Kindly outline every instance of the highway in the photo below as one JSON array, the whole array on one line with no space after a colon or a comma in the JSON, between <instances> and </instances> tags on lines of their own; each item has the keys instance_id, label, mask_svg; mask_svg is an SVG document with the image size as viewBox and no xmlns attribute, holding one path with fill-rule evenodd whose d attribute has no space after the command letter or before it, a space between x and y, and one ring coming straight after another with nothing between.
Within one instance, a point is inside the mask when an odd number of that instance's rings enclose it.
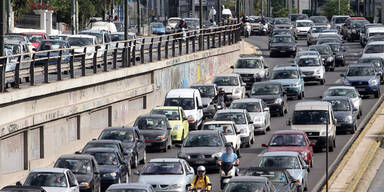
<instances>
[{"instance_id":1,"label":"highway","mask_svg":"<svg viewBox=\"0 0 384 192\"><path fill-rule=\"evenodd\" d=\"M266 143L274 131L288 129L285 122L291 117L294 106L298 101L296 100L289 100L289 113L283 117L272 117L271 122L271 130L265 135L256 135L255 143L249 148L241 148L241 159L240 168L245 168L257 164L259 155L264 152L265 149L261 147L261 144ZM326 72L326 85L320 85L316 83L312 84L305 84L305 96L304 100L319 100L321 95L326 91L328 87L341 84L341 78L339 74L345 72L345 67L337 67L334 72ZM277 58L270 58L267 48L268 36L252 36L245 40L258 47L262 52L268 65L270 70L276 65L281 64L289 64L294 58L281 57ZM313 168L310 169L308 185L308 190L312 191L313 187L317 184L325 173L325 163L326 152L314 153L314 161ZM345 42L345 46L346 50L345 55L347 60L347 64L354 60L356 61L361 53L361 46L356 42L353 43ZM341 151L343 147L351 137L351 134L338 134L336 140L336 147L335 151L329 153L329 165L333 162ZM174 147L166 153L156 152L147 152L147 159L165 157L176 157L179 149ZM363 117L359 120L359 124L365 115L378 100L372 97L363 99L362 107ZM209 175L213 184L214 191L220 191L219 184L220 179L218 173L211 173L213 172L207 174ZM306 40L298 40L298 49L303 50L307 49ZM137 182L137 176L131 177L130 182ZM383 86L380 87L383 91Z\"/></svg>"}]
</instances>

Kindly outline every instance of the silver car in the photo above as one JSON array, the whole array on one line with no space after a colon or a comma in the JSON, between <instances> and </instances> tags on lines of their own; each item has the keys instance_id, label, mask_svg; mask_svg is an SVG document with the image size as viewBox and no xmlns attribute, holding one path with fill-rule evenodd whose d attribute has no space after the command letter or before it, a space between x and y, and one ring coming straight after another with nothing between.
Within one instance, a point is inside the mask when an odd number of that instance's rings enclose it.
<instances>
[{"instance_id":1,"label":"silver car","mask_svg":"<svg viewBox=\"0 0 384 192\"><path fill-rule=\"evenodd\" d=\"M313 45L317 43L317 39L320 33L325 30L329 28L328 27L324 25L314 25L314 27L313 25L309 31L308 32L307 39L307 43L308 47L309 45Z\"/></svg>"},{"instance_id":2,"label":"silver car","mask_svg":"<svg viewBox=\"0 0 384 192\"><path fill-rule=\"evenodd\" d=\"M355 88L356 87L348 86L334 86L328 88L324 95L324 97L331 96L346 96L350 98L352 102L354 107L358 110L358 118L360 118L362 114L362 111L361 107L362 99L359 93Z\"/></svg>"},{"instance_id":3,"label":"silver car","mask_svg":"<svg viewBox=\"0 0 384 192\"><path fill-rule=\"evenodd\" d=\"M234 100L244 98L246 93L245 87L246 85L242 80L239 74L226 74L222 75L216 75L212 83L217 85L218 89L223 89L230 99Z\"/></svg>"}]
</instances>

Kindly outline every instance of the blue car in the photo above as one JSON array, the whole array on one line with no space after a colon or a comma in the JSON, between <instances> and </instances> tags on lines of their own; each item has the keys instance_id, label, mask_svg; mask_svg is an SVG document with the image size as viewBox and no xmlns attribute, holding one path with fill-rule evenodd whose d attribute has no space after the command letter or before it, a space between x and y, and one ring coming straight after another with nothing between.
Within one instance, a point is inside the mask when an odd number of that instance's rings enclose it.
<instances>
[{"instance_id":1,"label":"blue car","mask_svg":"<svg viewBox=\"0 0 384 192\"><path fill-rule=\"evenodd\" d=\"M353 107L353 104L350 98L345 96L328 96L324 98L323 97L323 101L327 101L327 102L331 103L333 111L334 111L334 115L337 121L337 125L336 126L337 132L344 132L348 131L353 134L356 131L357 127L357 121L359 113L357 108Z\"/></svg>"},{"instance_id":2,"label":"blue car","mask_svg":"<svg viewBox=\"0 0 384 192\"><path fill-rule=\"evenodd\" d=\"M344 85L351 86L355 87L360 94L363 95L368 95L373 94L377 99L381 94L380 89L379 84L380 86L380 77L374 66L371 64L350 64L347 69L347 70L345 74L341 74L341 77L344 77L343 82Z\"/></svg>"},{"instance_id":3,"label":"blue car","mask_svg":"<svg viewBox=\"0 0 384 192\"><path fill-rule=\"evenodd\" d=\"M285 91L288 97L295 97L298 99L302 99L304 96L304 81L302 77L298 66L296 65L288 65L284 66L280 65L274 68L271 76L270 81L274 82L278 82L282 84Z\"/></svg>"},{"instance_id":4,"label":"blue car","mask_svg":"<svg viewBox=\"0 0 384 192\"><path fill-rule=\"evenodd\" d=\"M45 52L39 53L39 51L44 51L62 49L71 47L70 46L68 42L69 41L59 40L52 40L48 39L40 42L39 46L35 55L36 60L37 59L46 58L48 57L48 52ZM70 53L69 50L66 50L62 52L62 63L64 63L69 62L70 56L69 58ZM51 51L49 57L54 57L59 56L59 51ZM45 59L41 60L36 61L35 65L43 65L48 61ZM58 60L57 58L53 59L49 59L49 64L56 64Z\"/></svg>"},{"instance_id":5,"label":"blue car","mask_svg":"<svg viewBox=\"0 0 384 192\"><path fill-rule=\"evenodd\" d=\"M161 35L165 34L165 25L164 27L163 23L159 22L152 22L151 25L152 29L152 33L154 34Z\"/></svg>"}]
</instances>

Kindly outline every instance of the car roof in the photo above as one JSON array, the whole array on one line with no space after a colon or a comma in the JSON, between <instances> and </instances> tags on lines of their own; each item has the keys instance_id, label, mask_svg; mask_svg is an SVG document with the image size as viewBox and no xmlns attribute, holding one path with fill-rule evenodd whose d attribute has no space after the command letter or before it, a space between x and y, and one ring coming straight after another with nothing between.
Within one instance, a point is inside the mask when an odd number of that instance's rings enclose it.
<instances>
[{"instance_id":1,"label":"car roof","mask_svg":"<svg viewBox=\"0 0 384 192\"><path fill-rule=\"evenodd\" d=\"M69 169L63 168L37 168L30 171L31 172L44 172L59 173L64 173Z\"/></svg>"},{"instance_id":2,"label":"car roof","mask_svg":"<svg viewBox=\"0 0 384 192\"><path fill-rule=\"evenodd\" d=\"M193 98L195 96L196 92L200 92L196 89L190 88L181 88L177 89L173 89L168 92L166 96L166 98L177 98L181 97L184 98Z\"/></svg>"},{"instance_id":3,"label":"car roof","mask_svg":"<svg viewBox=\"0 0 384 192\"><path fill-rule=\"evenodd\" d=\"M299 70L299 66L295 65L296 66L290 66L286 65L288 66L277 66L273 68L273 71L280 71L295 70Z\"/></svg>"},{"instance_id":4,"label":"car roof","mask_svg":"<svg viewBox=\"0 0 384 192\"><path fill-rule=\"evenodd\" d=\"M296 152L290 151L276 151L274 152L266 152L261 156L298 156L300 155Z\"/></svg>"},{"instance_id":5,"label":"car roof","mask_svg":"<svg viewBox=\"0 0 384 192\"><path fill-rule=\"evenodd\" d=\"M276 85L282 85L281 82L269 81L266 81L262 82L256 82L252 84L255 85L264 85L262 84L269 85L269 84Z\"/></svg>"},{"instance_id":6,"label":"car roof","mask_svg":"<svg viewBox=\"0 0 384 192\"><path fill-rule=\"evenodd\" d=\"M292 37L292 35L288 34L279 34L277 35L272 36L274 37Z\"/></svg>"},{"instance_id":7,"label":"car roof","mask_svg":"<svg viewBox=\"0 0 384 192\"><path fill-rule=\"evenodd\" d=\"M355 90L355 87L349 86L332 86L327 89L350 89Z\"/></svg>"},{"instance_id":8,"label":"car roof","mask_svg":"<svg viewBox=\"0 0 384 192\"><path fill-rule=\"evenodd\" d=\"M371 42L366 45L384 45L384 41L374 41L376 42Z\"/></svg>"},{"instance_id":9,"label":"car roof","mask_svg":"<svg viewBox=\"0 0 384 192\"><path fill-rule=\"evenodd\" d=\"M241 103L256 102L260 102L263 100L259 98L244 98L242 99L238 99L231 102L234 103Z\"/></svg>"},{"instance_id":10,"label":"car roof","mask_svg":"<svg viewBox=\"0 0 384 192\"><path fill-rule=\"evenodd\" d=\"M366 20L366 18L364 17L349 17L346 21L346 22L352 20Z\"/></svg>"},{"instance_id":11,"label":"car roof","mask_svg":"<svg viewBox=\"0 0 384 192\"><path fill-rule=\"evenodd\" d=\"M40 42L55 42L64 43L68 43L68 41L66 40L57 40L49 39L45 39Z\"/></svg>"},{"instance_id":12,"label":"car roof","mask_svg":"<svg viewBox=\"0 0 384 192\"><path fill-rule=\"evenodd\" d=\"M269 179L265 177L257 176L236 176L238 177L234 177L228 182L232 183L230 182L239 182L243 181L250 182L261 182L265 183L269 181Z\"/></svg>"},{"instance_id":13,"label":"car roof","mask_svg":"<svg viewBox=\"0 0 384 192\"><path fill-rule=\"evenodd\" d=\"M369 63L352 63L350 64L349 64L347 68L354 67L374 67L373 64Z\"/></svg>"},{"instance_id":14,"label":"car roof","mask_svg":"<svg viewBox=\"0 0 384 192\"><path fill-rule=\"evenodd\" d=\"M158 114L143 114L145 115L141 115L137 117L137 119L140 118L167 118L166 115Z\"/></svg>"},{"instance_id":15,"label":"car roof","mask_svg":"<svg viewBox=\"0 0 384 192\"><path fill-rule=\"evenodd\" d=\"M103 153L105 152L116 153L116 150L112 148L100 147L91 147L93 148L89 148L84 151L84 153L100 152Z\"/></svg>"},{"instance_id":16,"label":"car roof","mask_svg":"<svg viewBox=\"0 0 384 192\"><path fill-rule=\"evenodd\" d=\"M238 60L245 59L263 59L263 56L250 54L241 54L239 58L238 59Z\"/></svg>"},{"instance_id":17,"label":"car roof","mask_svg":"<svg viewBox=\"0 0 384 192\"><path fill-rule=\"evenodd\" d=\"M108 140L104 139L106 140L92 140L87 143L87 144L92 143L107 143L118 144L122 142L119 140ZM106 131L113 130L122 130L120 129L107 128L102 131L108 130Z\"/></svg>"},{"instance_id":18,"label":"car roof","mask_svg":"<svg viewBox=\"0 0 384 192\"><path fill-rule=\"evenodd\" d=\"M374 33L377 32L383 32L384 30L384 26L380 26L380 27L375 26L375 27L368 28L367 31L368 32Z\"/></svg>"},{"instance_id":19,"label":"car roof","mask_svg":"<svg viewBox=\"0 0 384 192\"><path fill-rule=\"evenodd\" d=\"M300 102L295 105L295 110L327 110L331 109L330 103L322 101L302 101L304 102Z\"/></svg>"},{"instance_id":20,"label":"car roof","mask_svg":"<svg viewBox=\"0 0 384 192\"><path fill-rule=\"evenodd\" d=\"M277 134L306 134L304 131L300 130L280 130L276 131L273 133L274 135Z\"/></svg>"},{"instance_id":21,"label":"car roof","mask_svg":"<svg viewBox=\"0 0 384 192\"><path fill-rule=\"evenodd\" d=\"M81 34L76 34L78 35L73 35L69 36L69 38L73 37L80 38L89 38L96 39L96 37L91 35Z\"/></svg>"},{"instance_id":22,"label":"car roof","mask_svg":"<svg viewBox=\"0 0 384 192\"><path fill-rule=\"evenodd\" d=\"M208 121L203 123L204 125L219 124L236 124L232 121Z\"/></svg>"},{"instance_id":23,"label":"car roof","mask_svg":"<svg viewBox=\"0 0 384 192\"><path fill-rule=\"evenodd\" d=\"M304 20L296 20L296 24L298 22L308 22L313 23L313 21L311 20L308 19Z\"/></svg>"},{"instance_id":24,"label":"car roof","mask_svg":"<svg viewBox=\"0 0 384 192\"><path fill-rule=\"evenodd\" d=\"M126 183L124 184L115 184L111 185L108 189L147 189L151 187L151 185L150 184L138 183Z\"/></svg>"},{"instance_id":25,"label":"car roof","mask_svg":"<svg viewBox=\"0 0 384 192\"><path fill-rule=\"evenodd\" d=\"M179 106L158 106L156 107L155 107L151 110L164 110L162 109L169 110L174 110L183 109Z\"/></svg>"},{"instance_id":26,"label":"car roof","mask_svg":"<svg viewBox=\"0 0 384 192\"><path fill-rule=\"evenodd\" d=\"M216 112L217 113L243 113L247 111L244 109L223 109Z\"/></svg>"},{"instance_id":27,"label":"car roof","mask_svg":"<svg viewBox=\"0 0 384 192\"><path fill-rule=\"evenodd\" d=\"M64 154L66 155L62 155L57 159L92 159L93 157L93 156L86 154Z\"/></svg>"},{"instance_id":28,"label":"car roof","mask_svg":"<svg viewBox=\"0 0 384 192\"><path fill-rule=\"evenodd\" d=\"M179 162L183 161L183 159L177 158L154 158L152 159L151 159L147 162Z\"/></svg>"},{"instance_id":29,"label":"car roof","mask_svg":"<svg viewBox=\"0 0 384 192\"><path fill-rule=\"evenodd\" d=\"M220 133L219 130L194 130L196 131L192 131L187 134L190 135L205 135L203 134L208 135L216 135Z\"/></svg>"},{"instance_id":30,"label":"car roof","mask_svg":"<svg viewBox=\"0 0 384 192\"><path fill-rule=\"evenodd\" d=\"M214 76L217 77L239 77L239 74L232 73L230 74L221 74Z\"/></svg>"},{"instance_id":31,"label":"car roof","mask_svg":"<svg viewBox=\"0 0 384 192\"><path fill-rule=\"evenodd\" d=\"M212 85L212 87L217 85L212 83L207 83L205 84L192 84L191 87L197 87L206 86L210 86L211 87Z\"/></svg>"}]
</instances>

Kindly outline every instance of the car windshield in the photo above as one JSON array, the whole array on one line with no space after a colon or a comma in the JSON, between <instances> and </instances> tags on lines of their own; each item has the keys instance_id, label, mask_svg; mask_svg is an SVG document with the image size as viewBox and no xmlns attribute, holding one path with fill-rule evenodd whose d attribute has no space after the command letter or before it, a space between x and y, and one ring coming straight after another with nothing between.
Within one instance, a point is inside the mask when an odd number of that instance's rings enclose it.
<instances>
[{"instance_id":1,"label":"car windshield","mask_svg":"<svg viewBox=\"0 0 384 192\"><path fill-rule=\"evenodd\" d=\"M275 36L274 38L273 36L272 43L293 43L294 41L292 37L286 36Z\"/></svg>"},{"instance_id":2,"label":"car windshield","mask_svg":"<svg viewBox=\"0 0 384 192\"><path fill-rule=\"evenodd\" d=\"M364 53L369 53L367 54L374 53L384 53L384 45L378 44L374 45L376 44L372 45L367 45L365 49Z\"/></svg>"},{"instance_id":3,"label":"car windshield","mask_svg":"<svg viewBox=\"0 0 384 192\"><path fill-rule=\"evenodd\" d=\"M270 141L269 146L305 146L306 144L304 136L300 134L277 134L273 135Z\"/></svg>"},{"instance_id":4,"label":"car windshield","mask_svg":"<svg viewBox=\"0 0 384 192\"><path fill-rule=\"evenodd\" d=\"M308 19L308 16L306 15L290 15L290 19L293 21L299 20L303 20Z\"/></svg>"},{"instance_id":5,"label":"car windshield","mask_svg":"<svg viewBox=\"0 0 384 192\"><path fill-rule=\"evenodd\" d=\"M371 43L372 42L382 41L384 39L384 35L382 36L377 36L369 37L368 40L367 44Z\"/></svg>"},{"instance_id":6,"label":"car windshield","mask_svg":"<svg viewBox=\"0 0 384 192\"><path fill-rule=\"evenodd\" d=\"M334 19L334 23L338 24L342 24L345 23L345 22L348 17L337 17Z\"/></svg>"},{"instance_id":7,"label":"car windshield","mask_svg":"<svg viewBox=\"0 0 384 192\"><path fill-rule=\"evenodd\" d=\"M245 175L250 176L257 176L266 177L273 183L286 183L289 181L284 173L285 172L275 170L273 171L269 171L265 170L265 171L260 170L260 171L247 170L245 174Z\"/></svg>"},{"instance_id":8,"label":"car windshield","mask_svg":"<svg viewBox=\"0 0 384 192\"><path fill-rule=\"evenodd\" d=\"M287 18L282 18L278 19L275 19L275 24L291 24L291 21Z\"/></svg>"},{"instance_id":9,"label":"car windshield","mask_svg":"<svg viewBox=\"0 0 384 192\"><path fill-rule=\"evenodd\" d=\"M319 27L312 27L312 33L320 33L328 28L326 27L321 27L317 26Z\"/></svg>"},{"instance_id":10,"label":"car windshield","mask_svg":"<svg viewBox=\"0 0 384 192\"><path fill-rule=\"evenodd\" d=\"M96 44L103 44L103 34L99 33L84 32L80 32L79 34L82 34L94 36L96 37Z\"/></svg>"},{"instance_id":11,"label":"car windshield","mask_svg":"<svg viewBox=\"0 0 384 192\"><path fill-rule=\"evenodd\" d=\"M381 36L381 39L384 34L383 32L377 32L375 33L369 33L369 37Z\"/></svg>"},{"instance_id":12,"label":"car windshield","mask_svg":"<svg viewBox=\"0 0 384 192\"><path fill-rule=\"evenodd\" d=\"M291 34L290 30L276 30L278 31L273 31L273 32L272 36L279 35L291 35Z\"/></svg>"},{"instance_id":13,"label":"car windshield","mask_svg":"<svg viewBox=\"0 0 384 192\"><path fill-rule=\"evenodd\" d=\"M6 49L8 49L12 51L12 54L20 54L21 52L21 48L19 44L5 44L4 47Z\"/></svg>"},{"instance_id":14,"label":"car windshield","mask_svg":"<svg viewBox=\"0 0 384 192\"><path fill-rule=\"evenodd\" d=\"M213 98L215 95L215 87L213 86L193 86L190 88L198 89L200 92L201 97L206 98Z\"/></svg>"},{"instance_id":15,"label":"car windshield","mask_svg":"<svg viewBox=\"0 0 384 192\"><path fill-rule=\"evenodd\" d=\"M88 153L94 156L99 166L100 165L117 165L119 164L118 155L117 157L116 153L108 152L91 152L93 153Z\"/></svg>"},{"instance_id":16,"label":"car windshield","mask_svg":"<svg viewBox=\"0 0 384 192\"><path fill-rule=\"evenodd\" d=\"M130 189L127 188L123 189L109 189L105 192L149 192L145 189Z\"/></svg>"},{"instance_id":17,"label":"car windshield","mask_svg":"<svg viewBox=\"0 0 384 192\"><path fill-rule=\"evenodd\" d=\"M89 143L84 147L83 151L87 151L87 149L94 148L110 148L115 150L116 151L120 150L119 149L119 148L116 144L110 143Z\"/></svg>"},{"instance_id":18,"label":"car windshield","mask_svg":"<svg viewBox=\"0 0 384 192\"><path fill-rule=\"evenodd\" d=\"M275 168L294 169L301 169L299 159L295 156L265 156L260 160L259 165L260 167Z\"/></svg>"},{"instance_id":19,"label":"car windshield","mask_svg":"<svg viewBox=\"0 0 384 192\"><path fill-rule=\"evenodd\" d=\"M237 61L236 68L244 68L257 69L261 69L262 67L262 63L260 59L240 59Z\"/></svg>"},{"instance_id":20,"label":"car windshield","mask_svg":"<svg viewBox=\"0 0 384 192\"><path fill-rule=\"evenodd\" d=\"M222 112L220 113L216 113L214 117L214 120L225 121L234 121L236 125L237 124L246 124L246 120L244 114L242 113L229 112L227 113Z\"/></svg>"},{"instance_id":21,"label":"car windshield","mask_svg":"<svg viewBox=\"0 0 384 192\"><path fill-rule=\"evenodd\" d=\"M301 111L294 111L292 123L296 125L302 125L327 124L328 112L327 110L305 110Z\"/></svg>"},{"instance_id":22,"label":"car windshield","mask_svg":"<svg viewBox=\"0 0 384 192\"><path fill-rule=\"evenodd\" d=\"M101 134L99 137L99 140L118 140L124 143L129 143L134 141L134 135L132 130L111 130L105 129Z\"/></svg>"},{"instance_id":23,"label":"car windshield","mask_svg":"<svg viewBox=\"0 0 384 192\"><path fill-rule=\"evenodd\" d=\"M141 174L144 175L181 175L184 173L183 170L182 164L179 162L148 162L144 167L142 170Z\"/></svg>"},{"instance_id":24,"label":"car windshield","mask_svg":"<svg viewBox=\"0 0 384 192\"><path fill-rule=\"evenodd\" d=\"M352 21L351 24L352 28L360 28L364 27L364 25L369 21L363 20L355 20L357 21Z\"/></svg>"},{"instance_id":25,"label":"car windshield","mask_svg":"<svg viewBox=\"0 0 384 192\"><path fill-rule=\"evenodd\" d=\"M253 95L276 95L280 94L280 85L272 84L262 84L260 85L254 84L252 88L251 93Z\"/></svg>"},{"instance_id":26,"label":"car windshield","mask_svg":"<svg viewBox=\"0 0 384 192\"><path fill-rule=\"evenodd\" d=\"M167 127L166 123L163 118L145 117L141 117L136 121L134 126L137 126L139 129L144 130L161 130L166 128Z\"/></svg>"},{"instance_id":27,"label":"car windshield","mask_svg":"<svg viewBox=\"0 0 384 192\"><path fill-rule=\"evenodd\" d=\"M311 17L310 20L311 20L315 23L319 23L326 24L328 23L328 19L324 16L319 16L321 17Z\"/></svg>"},{"instance_id":28,"label":"car windshield","mask_svg":"<svg viewBox=\"0 0 384 192\"><path fill-rule=\"evenodd\" d=\"M354 98L357 97L356 91L352 89L328 89L328 90L325 95L328 96L345 96L350 98Z\"/></svg>"},{"instance_id":29,"label":"car windshield","mask_svg":"<svg viewBox=\"0 0 384 192\"><path fill-rule=\"evenodd\" d=\"M347 72L347 76L373 76L375 75L375 71L373 67L367 66L361 66L359 67L349 67Z\"/></svg>"},{"instance_id":30,"label":"car windshield","mask_svg":"<svg viewBox=\"0 0 384 192\"><path fill-rule=\"evenodd\" d=\"M384 65L382 65L383 63L381 62L383 62L381 58L366 58L362 59L359 59L359 62L362 63L366 63L373 64L376 68L380 68Z\"/></svg>"},{"instance_id":31,"label":"car windshield","mask_svg":"<svg viewBox=\"0 0 384 192\"><path fill-rule=\"evenodd\" d=\"M241 102L235 103L237 102L232 102L231 106L229 107L232 109L245 109L249 112L261 112L261 110L260 103L258 102Z\"/></svg>"},{"instance_id":32,"label":"car windshield","mask_svg":"<svg viewBox=\"0 0 384 192\"><path fill-rule=\"evenodd\" d=\"M233 126L231 125L233 124L204 124L202 128L202 130L217 130L226 135L231 135L235 134L235 130Z\"/></svg>"},{"instance_id":33,"label":"car windshield","mask_svg":"<svg viewBox=\"0 0 384 192\"><path fill-rule=\"evenodd\" d=\"M341 48L341 44L329 44L329 46L330 46L332 51L335 53L339 52Z\"/></svg>"},{"instance_id":34,"label":"car windshield","mask_svg":"<svg viewBox=\"0 0 384 192\"><path fill-rule=\"evenodd\" d=\"M64 173L41 172L40 172L31 172L28 176L24 184L24 186L28 186L45 187L67 187L67 180L64 174Z\"/></svg>"},{"instance_id":35,"label":"car windshield","mask_svg":"<svg viewBox=\"0 0 384 192\"><path fill-rule=\"evenodd\" d=\"M309 51L317 51L322 55L332 55L333 53L330 47L328 46L314 46L316 47L311 47L310 46Z\"/></svg>"},{"instance_id":36,"label":"car windshield","mask_svg":"<svg viewBox=\"0 0 384 192\"><path fill-rule=\"evenodd\" d=\"M164 106L179 106L183 108L183 110L191 110L195 109L195 103L193 98L166 98L164 104Z\"/></svg>"},{"instance_id":37,"label":"car windshield","mask_svg":"<svg viewBox=\"0 0 384 192\"><path fill-rule=\"evenodd\" d=\"M41 43L39 42L43 40L43 35L35 34L28 34L26 35L31 43Z\"/></svg>"},{"instance_id":38,"label":"car windshield","mask_svg":"<svg viewBox=\"0 0 384 192\"><path fill-rule=\"evenodd\" d=\"M188 27L192 27L193 28L199 26L199 20L197 20L185 19L185 21Z\"/></svg>"},{"instance_id":39,"label":"car windshield","mask_svg":"<svg viewBox=\"0 0 384 192\"><path fill-rule=\"evenodd\" d=\"M64 42L52 41L44 41L42 42L41 42L39 46L38 51L49 50L53 50L63 48L65 48L65 44Z\"/></svg>"},{"instance_id":40,"label":"car windshield","mask_svg":"<svg viewBox=\"0 0 384 192\"><path fill-rule=\"evenodd\" d=\"M214 81L212 82L218 86L237 86L239 85L239 81L237 77L233 77L230 76L226 77L215 77Z\"/></svg>"},{"instance_id":41,"label":"car windshield","mask_svg":"<svg viewBox=\"0 0 384 192\"><path fill-rule=\"evenodd\" d=\"M219 147L223 146L223 144L221 140L219 135L207 134L189 134L185 140L184 144L182 145L185 147Z\"/></svg>"},{"instance_id":42,"label":"car windshield","mask_svg":"<svg viewBox=\"0 0 384 192\"><path fill-rule=\"evenodd\" d=\"M71 37L68 39L70 46L82 46L93 45L93 39L89 38L81 38L75 37Z\"/></svg>"},{"instance_id":43,"label":"car windshield","mask_svg":"<svg viewBox=\"0 0 384 192\"><path fill-rule=\"evenodd\" d=\"M180 19L169 19L168 22L168 24L176 24L180 22Z\"/></svg>"},{"instance_id":44,"label":"car windshield","mask_svg":"<svg viewBox=\"0 0 384 192\"><path fill-rule=\"evenodd\" d=\"M151 111L151 114L156 114L165 115L168 119L169 120L176 120L176 121L180 120L180 117L179 110L175 109L155 109Z\"/></svg>"},{"instance_id":45,"label":"car windshield","mask_svg":"<svg viewBox=\"0 0 384 192\"><path fill-rule=\"evenodd\" d=\"M91 174L92 172L91 164L90 160L86 159L59 159L56 163L54 167L59 168L65 168L70 170L75 174Z\"/></svg>"},{"instance_id":46,"label":"car windshield","mask_svg":"<svg viewBox=\"0 0 384 192\"><path fill-rule=\"evenodd\" d=\"M270 191L266 189L270 188L264 183L258 182L231 182L229 183L228 183L225 189L225 192L247 192Z\"/></svg>"},{"instance_id":47,"label":"car windshield","mask_svg":"<svg viewBox=\"0 0 384 192\"><path fill-rule=\"evenodd\" d=\"M272 76L271 80L272 79L298 79L298 71L296 70L275 70L277 71L273 71Z\"/></svg>"},{"instance_id":48,"label":"car windshield","mask_svg":"<svg viewBox=\"0 0 384 192\"><path fill-rule=\"evenodd\" d=\"M161 23L153 23L151 24L153 28L164 28L164 25Z\"/></svg>"},{"instance_id":49,"label":"car windshield","mask_svg":"<svg viewBox=\"0 0 384 192\"><path fill-rule=\"evenodd\" d=\"M332 109L335 111L350 111L351 109L350 103L346 100L325 100L328 102L332 104Z\"/></svg>"},{"instance_id":50,"label":"car windshield","mask_svg":"<svg viewBox=\"0 0 384 192\"><path fill-rule=\"evenodd\" d=\"M310 22L297 22L296 26L297 24L297 27L308 27L312 26L312 23Z\"/></svg>"},{"instance_id":51,"label":"car windshield","mask_svg":"<svg viewBox=\"0 0 384 192\"><path fill-rule=\"evenodd\" d=\"M6 35L5 38L5 40L9 40L22 41L27 41L25 37L21 35Z\"/></svg>"}]
</instances>

